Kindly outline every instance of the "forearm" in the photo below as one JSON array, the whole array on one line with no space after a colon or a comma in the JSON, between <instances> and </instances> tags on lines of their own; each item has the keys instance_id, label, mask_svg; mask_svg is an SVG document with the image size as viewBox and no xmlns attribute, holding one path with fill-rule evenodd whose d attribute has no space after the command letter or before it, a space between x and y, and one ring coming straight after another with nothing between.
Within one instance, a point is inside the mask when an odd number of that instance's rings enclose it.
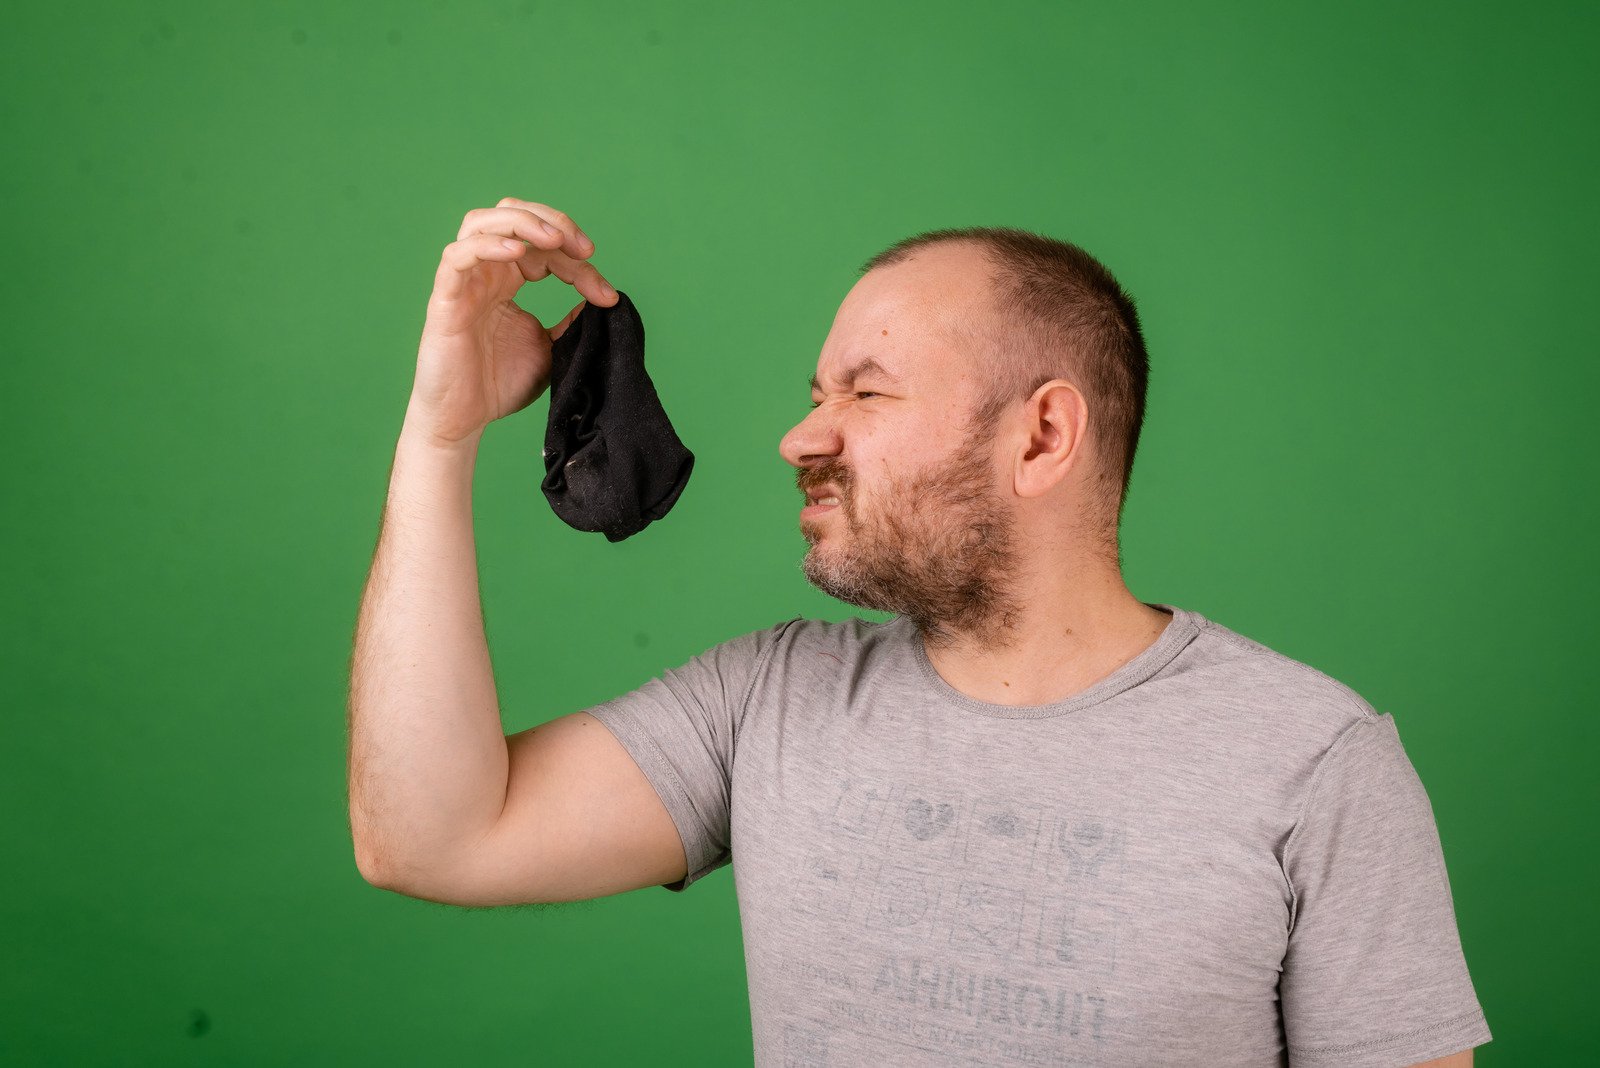
<instances>
[{"instance_id":1,"label":"forearm","mask_svg":"<svg viewBox=\"0 0 1600 1068\"><path fill-rule=\"evenodd\" d=\"M378 545L360 606L351 665L348 770L351 824L358 865L369 880L393 887L445 866L481 837L503 810L509 762L482 617L472 516L472 481L477 445L446 448L427 442L408 419L397 444Z\"/></svg>"}]
</instances>

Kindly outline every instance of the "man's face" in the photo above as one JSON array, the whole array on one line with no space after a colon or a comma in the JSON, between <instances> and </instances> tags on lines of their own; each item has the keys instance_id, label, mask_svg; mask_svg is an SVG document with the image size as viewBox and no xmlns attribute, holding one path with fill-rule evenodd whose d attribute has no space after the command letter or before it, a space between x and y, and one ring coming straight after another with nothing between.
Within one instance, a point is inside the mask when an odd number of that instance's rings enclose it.
<instances>
[{"instance_id":1,"label":"man's face","mask_svg":"<svg viewBox=\"0 0 1600 1068\"><path fill-rule=\"evenodd\" d=\"M995 466L993 428L966 423L982 385L972 360L949 328L953 316L970 315L982 292L970 297L978 254L955 245L922 250L907 261L869 272L844 300L818 360L813 412L782 439L779 451L797 468L796 483L802 494L838 496L838 505L805 507L799 525L809 547L801 567L811 584L841 601L910 618L930 641L941 641L958 631L986 635L1009 623L1009 608L1016 603L1015 521Z\"/></svg>"}]
</instances>

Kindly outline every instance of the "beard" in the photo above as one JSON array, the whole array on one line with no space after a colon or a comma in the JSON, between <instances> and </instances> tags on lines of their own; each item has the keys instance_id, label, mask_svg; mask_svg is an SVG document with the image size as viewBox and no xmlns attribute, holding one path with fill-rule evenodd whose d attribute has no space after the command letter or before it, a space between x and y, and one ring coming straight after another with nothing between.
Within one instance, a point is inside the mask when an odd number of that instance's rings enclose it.
<instances>
[{"instance_id":1,"label":"beard","mask_svg":"<svg viewBox=\"0 0 1600 1068\"><path fill-rule=\"evenodd\" d=\"M970 431L950 462L923 469L886 484L863 505L849 471L832 459L798 472L801 489L831 482L840 486L840 506L825 517L800 523L809 548L800 566L808 581L824 593L848 604L907 617L929 646L949 645L961 635L979 638L984 645L1005 644L1003 634L1016 626L1017 540L1015 521L1006 501L995 490L991 463L992 427L978 426Z\"/></svg>"}]
</instances>

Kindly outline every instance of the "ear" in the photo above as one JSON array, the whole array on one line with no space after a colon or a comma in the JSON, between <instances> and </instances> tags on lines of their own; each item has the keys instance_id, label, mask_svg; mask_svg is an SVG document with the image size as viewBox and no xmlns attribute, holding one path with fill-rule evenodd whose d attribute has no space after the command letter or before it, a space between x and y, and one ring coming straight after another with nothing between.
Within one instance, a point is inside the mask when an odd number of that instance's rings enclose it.
<instances>
[{"instance_id":1,"label":"ear","mask_svg":"<svg viewBox=\"0 0 1600 1068\"><path fill-rule=\"evenodd\" d=\"M1019 497L1036 497L1044 495L1064 480L1075 465L1083 462L1084 442L1088 428L1088 405L1077 386L1063 379L1054 379L1038 388L1024 405L1023 430L1026 436L1023 449L1016 456L1013 473L1014 484Z\"/></svg>"}]
</instances>

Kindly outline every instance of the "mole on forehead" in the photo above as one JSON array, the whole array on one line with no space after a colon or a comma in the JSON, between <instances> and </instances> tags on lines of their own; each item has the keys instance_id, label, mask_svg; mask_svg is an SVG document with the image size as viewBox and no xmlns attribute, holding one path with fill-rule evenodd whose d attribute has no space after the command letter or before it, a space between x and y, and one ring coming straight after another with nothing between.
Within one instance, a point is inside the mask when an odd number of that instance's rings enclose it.
<instances>
[{"instance_id":1,"label":"mole on forehead","mask_svg":"<svg viewBox=\"0 0 1600 1068\"><path fill-rule=\"evenodd\" d=\"M857 379L868 374L875 374L892 383L900 383L901 379L886 368L875 358L869 356L846 368L841 379L844 384L854 384ZM814 374L809 379L810 388L817 391L821 388L818 376Z\"/></svg>"}]
</instances>

